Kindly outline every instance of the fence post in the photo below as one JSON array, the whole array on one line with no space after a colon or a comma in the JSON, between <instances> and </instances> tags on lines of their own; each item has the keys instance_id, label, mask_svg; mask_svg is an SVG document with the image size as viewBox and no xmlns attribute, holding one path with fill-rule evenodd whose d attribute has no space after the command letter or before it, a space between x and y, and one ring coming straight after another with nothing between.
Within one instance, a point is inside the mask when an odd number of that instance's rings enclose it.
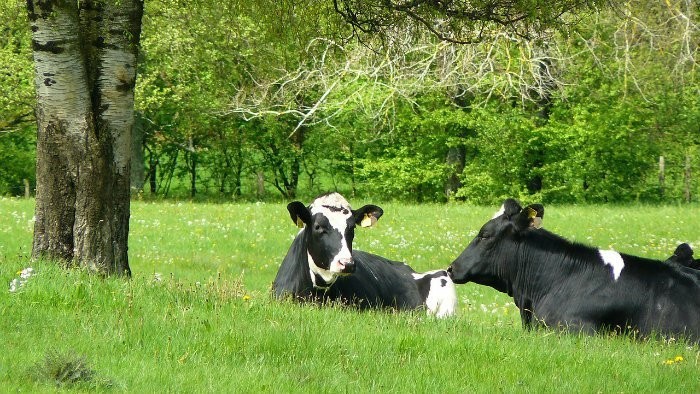
<instances>
[{"instance_id":1,"label":"fence post","mask_svg":"<svg viewBox=\"0 0 700 394\"><path fill-rule=\"evenodd\" d=\"M664 197L665 189L665 161L664 156L660 156L658 166L659 164L659 184L660 196L663 200Z\"/></svg>"},{"instance_id":2,"label":"fence post","mask_svg":"<svg viewBox=\"0 0 700 394\"><path fill-rule=\"evenodd\" d=\"M687 153L686 157L684 169L684 196L687 203L691 203L691 156Z\"/></svg>"},{"instance_id":3,"label":"fence post","mask_svg":"<svg viewBox=\"0 0 700 394\"><path fill-rule=\"evenodd\" d=\"M26 199L29 199L31 197L30 186L29 180L25 178L24 180L23 178L24 187L24 191L25 191L24 195Z\"/></svg>"}]
</instances>

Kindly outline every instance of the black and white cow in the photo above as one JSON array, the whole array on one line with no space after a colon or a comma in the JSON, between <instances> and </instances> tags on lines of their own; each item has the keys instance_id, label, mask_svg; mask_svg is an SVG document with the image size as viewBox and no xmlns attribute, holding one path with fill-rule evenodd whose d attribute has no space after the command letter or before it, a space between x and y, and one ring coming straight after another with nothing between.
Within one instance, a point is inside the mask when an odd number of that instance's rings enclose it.
<instances>
[{"instance_id":1,"label":"black and white cow","mask_svg":"<svg viewBox=\"0 0 700 394\"><path fill-rule=\"evenodd\" d=\"M429 314L441 317L453 315L456 307L456 294L454 285L445 270L417 273L408 265L368 253L351 249L356 225L369 228L383 215L382 209L374 205L366 205L356 210L352 210L346 199L336 192L317 197L308 207L297 201L290 203L287 207L293 221L303 227L295 238L279 269L273 284L274 295L278 298L291 297L304 301L322 302L335 301L361 308L394 308L404 310L425 307Z\"/></svg>"},{"instance_id":2,"label":"black and white cow","mask_svg":"<svg viewBox=\"0 0 700 394\"><path fill-rule=\"evenodd\" d=\"M448 269L454 282L458 284L472 282L493 287L512 296L520 311L523 326L530 327L539 323L546 326L565 327L590 333L607 330L635 331L645 337L653 332L665 335L680 335L695 340L700 339L700 276L686 268L607 250L602 250L571 242L541 228L544 207L538 204L522 208L514 199L507 199L500 212L483 226L476 237Z\"/></svg>"},{"instance_id":3,"label":"black and white cow","mask_svg":"<svg viewBox=\"0 0 700 394\"><path fill-rule=\"evenodd\" d=\"M681 243L675 250L673 255L666 260L666 262L679 264L683 266L697 270L700 270L700 259L693 259L693 250L689 244L685 243Z\"/></svg>"}]
</instances>

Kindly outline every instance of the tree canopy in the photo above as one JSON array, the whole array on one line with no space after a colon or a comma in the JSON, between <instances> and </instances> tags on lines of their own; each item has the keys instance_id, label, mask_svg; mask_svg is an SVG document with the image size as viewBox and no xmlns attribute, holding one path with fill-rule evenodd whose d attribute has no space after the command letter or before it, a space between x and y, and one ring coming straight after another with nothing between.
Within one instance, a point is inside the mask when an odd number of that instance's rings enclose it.
<instances>
[{"instance_id":1,"label":"tree canopy","mask_svg":"<svg viewBox=\"0 0 700 394\"><path fill-rule=\"evenodd\" d=\"M333 189L359 196L418 201L464 200L475 203L493 203L507 196L549 202L698 201L700 86L697 73L700 5L690 0L660 2L637 0L609 7L605 2L553 1L548 2L337 1L274 2L201 2L187 8L172 0L146 2L135 104L143 134L145 196L264 199L311 195ZM0 168L0 194L19 194L18 184L33 164L31 120L26 127L0 133L0 154L10 151L13 164ZM7 24L0 41L6 72L1 77L22 81L4 86L32 86L23 72L30 46L21 19L12 18L13 5L2 5ZM19 93L2 114L2 122L33 111Z\"/></svg>"},{"instance_id":2,"label":"tree canopy","mask_svg":"<svg viewBox=\"0 0 700 394\"><path fill-rule=\"evenodd\" d=\"M482 42L502 33L506 33L520 38L529 39L546 34L553 29L563 29L573 17L610 5L609 1L593 0L589 1L573 0L524 1L496 0L487 1L389 0L376 2L357 0L333 0L335 10L352 26L360 33L389 36L400 30L426 29L441 40L461 44L470 44Z\"/></svg>"}]
</instances>

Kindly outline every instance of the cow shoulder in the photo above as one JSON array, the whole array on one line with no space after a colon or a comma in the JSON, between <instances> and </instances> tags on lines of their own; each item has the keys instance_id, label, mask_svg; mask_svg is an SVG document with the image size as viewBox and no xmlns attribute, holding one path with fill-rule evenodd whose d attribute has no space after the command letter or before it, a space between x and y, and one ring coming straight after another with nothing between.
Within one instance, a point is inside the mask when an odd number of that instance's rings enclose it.
<instances>
[{"instance_id":1,"label":"cow shoulder","mask_svg":"<svg viewBox=\"0 0 700 394\"><path fill-rule=\"evenodd\" d=\"M356 265L356 271L351 275L340 277L333 286L341 293L350 294L357 298L366 299L373 306L396 307L402 309L418 307L423 303L412 275L415 271L409 266L401 262L394 261L366 252L355 250L352 255Z\"/></svg>"},{"instance_id":2,"label":"cow shoulder","mask_svg":"<svg viewBox=\"0 0 700 394\"><path fill-rule=\"evenodd\" d=\"M308 264L308 257L304 243L302 230L295 238L282 262L275 278L272 286L274 293L277 298L283 298L287 296L291 296L295 298L303 298L311 295L313 291L313 283L311 280Z\"/></svg>"}]
</instances>

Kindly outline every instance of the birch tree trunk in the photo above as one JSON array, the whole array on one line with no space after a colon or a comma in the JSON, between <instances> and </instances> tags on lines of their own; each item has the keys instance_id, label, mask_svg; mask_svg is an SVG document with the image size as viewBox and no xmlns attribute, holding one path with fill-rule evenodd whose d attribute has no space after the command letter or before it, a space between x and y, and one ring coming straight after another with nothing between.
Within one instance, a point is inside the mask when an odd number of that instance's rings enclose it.
<instances>
[{"instance_id":1,"label":"birch tree trunk","mask_svg":"<svg viewBox=\"0 0 700 394\"><path fill-rule=\"evenodd\" d=\"M134 121L134 88L143 4L141 0L98 1L52 0L27 0L27 6L31 25L35 68L37 134L37 183L34 236L32 254L34 258L45 257L87 267L102 274L130 275L127 252L128 248L131 134Z\"/></svg>"}]
</instances>

